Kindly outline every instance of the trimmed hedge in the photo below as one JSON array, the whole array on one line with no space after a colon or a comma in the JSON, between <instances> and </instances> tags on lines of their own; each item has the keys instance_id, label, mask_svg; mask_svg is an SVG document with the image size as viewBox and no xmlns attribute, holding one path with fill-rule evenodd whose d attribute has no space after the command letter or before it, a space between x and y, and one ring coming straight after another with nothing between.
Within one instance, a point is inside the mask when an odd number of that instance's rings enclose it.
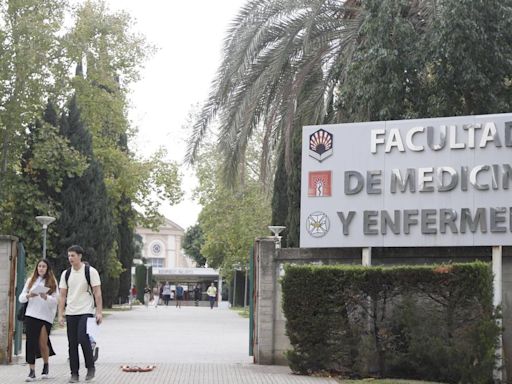
<instances>
[{"instance_id":1,"label":"trimmed hedge","mask_svg":"<svg viewBox=\"0 0 512 384\"><path fill-rule=\"evenodd\" d=\"M306 374L322 371L336 372L349 377L368 377L373 376L418 379L443 382L490 383L495 362L495 350L500 330L497 325L492 303L492 272L489 265L481 262L428 266L407 266L383 267L288 265L282 281L284 314L287 320L286 330L293 348L287 355L291 369L296 372Z\"/></svg>"}]
</instances>

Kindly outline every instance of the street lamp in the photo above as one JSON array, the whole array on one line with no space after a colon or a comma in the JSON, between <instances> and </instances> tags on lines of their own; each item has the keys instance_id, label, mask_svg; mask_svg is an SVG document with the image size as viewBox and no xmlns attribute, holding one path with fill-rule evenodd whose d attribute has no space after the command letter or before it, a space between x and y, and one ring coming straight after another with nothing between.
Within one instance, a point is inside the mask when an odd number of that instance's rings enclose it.
<instances>
[{"instance_id":1,"label":"street lamp","mask_svg":"<svg viewBox=\"0 0 512 384\"><path fill-rule=\"evenodd\" d=\"M146 286L150 287L149 286L149 267L150 267L153 265L149 263L148 264L144 264L144 265L146 268Z\"/></svg>"},{"instance_id":2,"label":"street lamp","mask_svg":"<svg viewBox=\"0 0 512 384\"><path fill-rule=\"evenodd\" d=\"M46 236L48 225L57 220L53 217L49 216L36 216L36 220L43 225L43 249L42 253L43 255L43 259L46 259Z\"/></svg>"},{"instance_id":3,"label":"street lamp","mask_svg":"<svg viewBox=\"0 0 512 384\"><path fill-rule=\"evenodd\" d=\"M276 248L280 248L281 246L281 236L278 235L287 227L283 226L268 226L268 228L274 235L276 244Z\"/></svg>"}]
</instances>

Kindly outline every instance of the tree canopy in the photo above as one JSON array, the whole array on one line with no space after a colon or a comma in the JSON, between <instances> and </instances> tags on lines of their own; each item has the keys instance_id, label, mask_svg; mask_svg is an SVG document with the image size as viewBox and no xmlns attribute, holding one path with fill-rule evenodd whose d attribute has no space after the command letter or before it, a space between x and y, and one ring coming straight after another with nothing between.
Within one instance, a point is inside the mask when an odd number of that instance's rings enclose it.
<instances>
[{"instance_id":1,"label":"tree canopy","mask_svg":"<svg viewBox=\"0 0 512 384\"><path fill-rule=\"evenodd\" d=\"M280 160L274 184L274 219L288 227L289 246L298 246L300 195L300 130L305 125L504 112L510 111L512 100L512 1L428 0L249 0L234 19L225 39L222 62L211 88L211 92L192 131L186 159L192 163L199 159L200 147L208 128L218 121L219 129L217 147L222 159L224 180L228 185L233 184L244 172L244 157L256 133L261 133L261 140L256 144L261 150L260 169L268 169L268 155L280 150L284 155L274 157Z\"/></svg>"},{"instance_id":2,"label":"tree canopy","mask_svg":"<svg viewBox=\"0 0 512 384\"><path fill-rule=\"evenodd\" d=\"M182 198L181 177L178 164L167 160L165 150L158 150L147 158L141 158L130 150L129 141L136 131L128 120L128 87L139 78L140 69L155 49L141 35L133 32L133 20L126 12L111 12L103 0L87 0L72 10L64 0L11 0L0 4L0 148L0 232L17 235L25 244L30 264L40 255L41 243L40 227L35 220L36 215L51 215L58 219L48 230L48 256L53 257L63 253L72 241L91 249L91 260L112 284L109 288L112 297L106 299L107 306L115 297L128 297L130 268L135 251L133 237L135 225L157 226L163 217L157 212L163 200L175 205ZM94 234L102 233L104 242L94 238ZM118 291L120 274L122 283Z\"/></svg>"}]
</instances>

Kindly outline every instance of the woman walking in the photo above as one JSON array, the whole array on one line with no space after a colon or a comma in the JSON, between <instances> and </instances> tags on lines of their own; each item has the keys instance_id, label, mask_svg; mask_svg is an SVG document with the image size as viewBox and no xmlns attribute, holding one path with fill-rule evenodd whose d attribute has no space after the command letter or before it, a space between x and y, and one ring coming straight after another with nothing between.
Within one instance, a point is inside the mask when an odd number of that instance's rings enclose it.
<instances>
[{"instance_id":1,"label":"woman walking","mask_svg":"<svg viewBox=\"0 0 512 384\"><path fill-rule=\"evenodd\" d=\"M55 355L49 338L50 332L56 313L58 292L56 279L52 271L49 263L46 259L42 259L38 263L32 275L25 284L24 288L19 297L19 302L24 304L28 302L25 315L26 341L26 361L29 365L30 369L29 374L25 381L30 382L36 380L35 371L35 359L42 356L44 365L41 376L43 379L48 378L49 368L48 364L49 356Z\"/></svg>"}]
</instances>

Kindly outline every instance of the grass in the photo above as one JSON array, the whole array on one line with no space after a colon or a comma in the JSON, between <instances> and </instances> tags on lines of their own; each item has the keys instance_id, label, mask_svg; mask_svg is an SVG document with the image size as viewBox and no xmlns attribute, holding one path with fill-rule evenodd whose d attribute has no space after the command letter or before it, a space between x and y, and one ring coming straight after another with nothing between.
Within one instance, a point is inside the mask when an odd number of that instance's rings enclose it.
<instances>
[{"instance_id":1,"label":"grass","mask_svg":"<svg viewBox=\"0 0 512 384\"><path fill-rule=\"evenodd\" d=\"M103 312L118 312L129 311L132 309L128 306L130 305L126 305L118 306L117 305L110 308L105 308L104 307Z\"/></svg>"},{"instance_id":2,"label":"grass","mask_svg":"<svg viewBox=\"0 0 512 384\"><path fill-rule=\"evenodd\" d=\"M376 379L368 378L370 379L354 380L336 380L342 384L374 384L442 384L440 383L429 382L423 381L414 380L392 379Z\"/></svg>"},{"instance_id":3,"label":"grass","mask_svg":"<svg viewBox=\"0 0 512 384\"><path fill-rule=\"evenodd\" d=\"M239 306L235 307L231 307L230 309L236 312L241 316L245 318L249 318L249 307L248 305L245 309L242 307L238 307Z\"/></svg>"}]
</instances>

